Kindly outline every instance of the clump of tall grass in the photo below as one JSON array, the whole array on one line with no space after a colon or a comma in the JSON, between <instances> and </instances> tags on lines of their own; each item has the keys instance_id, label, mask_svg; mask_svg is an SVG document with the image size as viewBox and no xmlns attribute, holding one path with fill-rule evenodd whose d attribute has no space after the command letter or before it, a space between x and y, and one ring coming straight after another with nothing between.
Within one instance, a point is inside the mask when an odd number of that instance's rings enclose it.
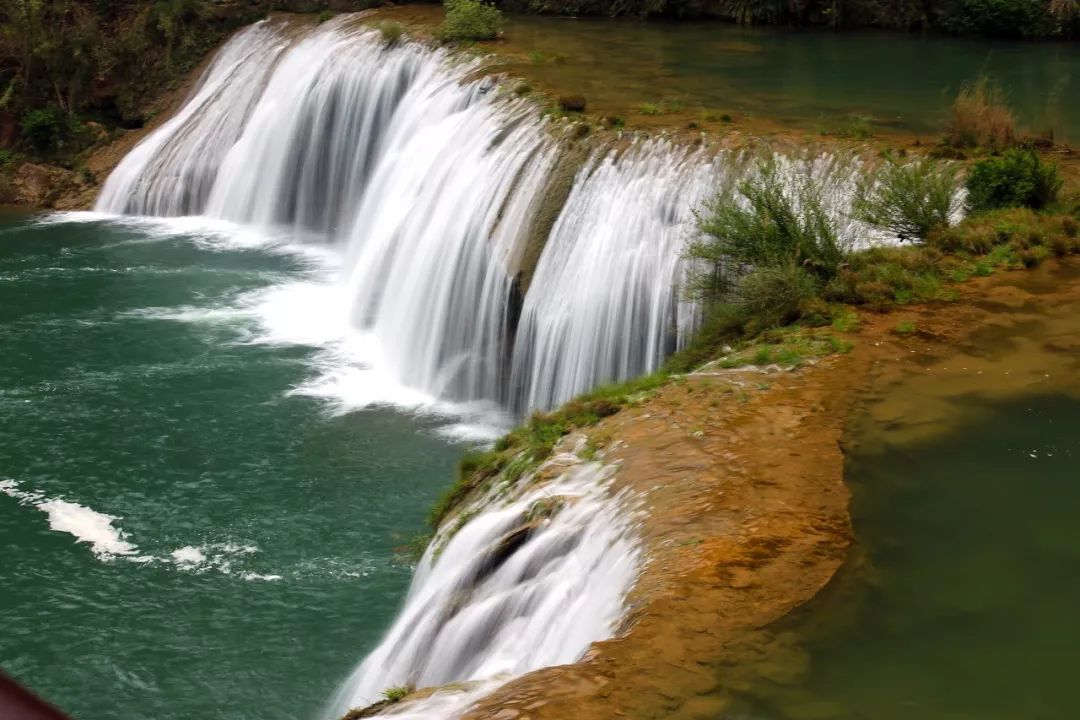
<instances>
[{"instance_id":1,"label":"clump of tall grass","mask_svg":"<svg viewBox=\"0 0 1080 720\"><path fill-rule=\"evenodd\" d=\"M978 79L963 86L952 105L946 143L955 147L977 147L1004 148L1014 143L1016 138L1016 122L1001 87L987 76L982 74Z\"/></svg>"},{"instance_id":2,"label":"clump of tall grass","mask_svg":"<svg viewBox=\"0 0 1080 720\"><path fill-rule=\"evenodd\" d=\"M868 174L858 187L854 204L855 215L865 222L893 233L901 240L924 240L935 228L948 227L954 214L959 210L957 169L951 165L939 163L928 158L905 162L889 159L874 173Z\"/></svg>"}]
</instances>

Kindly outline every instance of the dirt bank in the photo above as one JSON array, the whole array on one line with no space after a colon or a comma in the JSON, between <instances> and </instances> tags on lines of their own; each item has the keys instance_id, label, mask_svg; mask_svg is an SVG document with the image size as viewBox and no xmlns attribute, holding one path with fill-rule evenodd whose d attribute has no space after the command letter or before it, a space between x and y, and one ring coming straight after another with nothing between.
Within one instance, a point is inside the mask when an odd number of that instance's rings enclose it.
<instances>
[{"instance_id":1,"label":"dirt bank","mask_svg":"<svg viewBox=\"0 0 1080 720\"><path fill-rule=\"evenodd\" d=\"M645 718L714 718L767 704L785 718L827 718L832 710L799 690L810 661L785 617L817 595L847 562L846 581L864 570L853 538L843 474L845 431L854 421L884 423L911 434L942 431L972 393L1077 392L1080 363L1080 263L1073 261L979 279L961 287L958 301L883 314L868 314L852 336L854 351L793 372L734 372L693 376L667 386L646 403L608 418L589 432L594 444L606 446L606 459L622 463L615 482L636 491L643 500L642 535L648 564L630 599L630 611L621 637L597 644L580 664L539 670L507 684L464 716L470 720ZM882 392L903 382L908 392Z\"/></svg>"}]
</instances>

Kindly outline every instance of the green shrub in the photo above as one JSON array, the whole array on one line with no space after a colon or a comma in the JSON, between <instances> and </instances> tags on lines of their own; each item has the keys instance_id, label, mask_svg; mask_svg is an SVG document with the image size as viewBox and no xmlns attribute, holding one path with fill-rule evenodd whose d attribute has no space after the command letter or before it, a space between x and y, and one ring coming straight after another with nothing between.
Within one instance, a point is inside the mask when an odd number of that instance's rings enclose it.
<instances>
[{"instance_id":1,"label":"green shrub","mask_svg":"<svg viewBox=\"0 0 1080 720\"><path fill-rule=\"evenodd\" d=\"M999 157L988 158L977 163L971 168L967 178L968 204L972 210L986 210L1010 207L1026 207L1040 210L1055 201L1063 183L1056 164L1042 162L1038 154L1030 150L1011 149Z\"/></svg>"},{"instance_id":2,"label":"green shrub","mask_svg":"<svg viewBox=\"0 0 1080 720\"><path fill-rule=\"evenodd\" d=\"M738 285L738 301L744 311L760 329L792 322L801 316L801 310L808 301L818 297L820 289L817 279L796 263L773 267L763 267L750 272Z\"/></svg>"},{"instance_id":3,"label":"green shrub","mask_svg":"<svg viewBox=\"0 0 1080 720\"><path fill-rule=\"evenodd\" d=\"M69 126L68 119L62 111L56 108L45 108L28 111L23 117L21 124L23 142L30 149L40 154L49 154L62 148L69 134Z\"/></svg>"},{"instance_id":4,"label":"green shrub","mask_svg":"<svg viewBox=\"0 0 1080 720\"><path fill-rule=\"evenodd\" d=\"M804 178L788 190L773 161L765 161L760 165L757 176L740 183L735 193L722 192L707 203L697 215L696 235L688 244L684 255L690 262L687 292L708 303L725 302L738 297L741 282L755 271L770 268L790 273L790 268L797 267L823 284L834 276L851 249L840 238L833 221L824 209L820 189L813 181ZM764 277L753 281L758 289L766 285ZM788 279L802 286L798 275L788 275ZM775 275L768 283L775 283Z\"/></svg>"},{"instance_id":5,"label":"green shrub","mask_svg":"<svg viewBox=\"0 0 1080 720\"><path fill-rule=\"evenodd\" d=\"M866 222L895 234L902 240L926 239L934 228L947 227L956 205L957 175L955 168L947 165L941 165L930 159L923 159L907 163L900 163L889 159L876 173L870 175L860 184L854 204L857 216Z\"/></svg>"},{"instance_id":6,"label":"green shrub","mask_svg":"<svg viewBox=\"0 0 1080 720\"><path fill-rule=\"evenodd\" d=\"M502 13L495 6L479 0L444 0L446 15L440 30L440 35L444 41L483 40L495 39L500 33L503 23Z\"/></svg>"}]
</instances>

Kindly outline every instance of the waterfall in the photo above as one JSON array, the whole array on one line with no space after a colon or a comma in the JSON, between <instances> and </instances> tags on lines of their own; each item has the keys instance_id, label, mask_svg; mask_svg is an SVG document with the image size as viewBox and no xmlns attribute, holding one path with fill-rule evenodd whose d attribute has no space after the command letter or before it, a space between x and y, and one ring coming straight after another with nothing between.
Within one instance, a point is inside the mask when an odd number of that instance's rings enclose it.
<instances>
[{"instance_id":1,"label":"waterfall","mask_svg":"<svg viewBox=\"0 0 1080 720\"><path fill-rule=\"evenodd\" d=\"M604 153L583 167L547 242L524 303L513 356L513 385L517 389L516 408L529 409L554 407L599 384L654 372L692 327L695 308L677 298L680 271L679 256L693 208L714 188L725 167L720 158L711 159L702 152L689 153L664 141L651 140L621 152Z\"/></svg>"},{"instance_id":2,"label":"waterfall","mask_svg":"<svg viewBox=\"0 0 1080 720\"><path fill-rule=\"evenodd\" d=\"M364 707L380 700L382 692L393 687L427 688L453 683L459 685L393 711L393 717L448 719L499 684L534 669L578 661L592 642L610 637L621 616L624 597L635 575L639 558L622 499L610 495L606 483L615 468L594 462L585 463L569 452L551 458L536 474L558 473L554 480L533 483L533 472L520 479L505 499L497 498L501 488L460 511L459 518L471 518L457 529L452 517L422 558L401 613L384 639L354 672L325 712L327 720L341 717L349 708Z\"/></svg>"},{"instance_id":3,"label":"waterfall","mask_svg":"<svg viewBox=\"0 0 1080 720\"><path fill-rule=\"evenodd\" d=\"M109 213L164 216L190 215L202 212L215 181L220 163L228 149L237 141L278 55L287 47L288 41L277 24L264 20L238 34L219 51L180 110L128 153L109 176L95 205L95 210Z\"/></svg>"},{"instance_id":4,"label":"waterfall","mask_svg":"<svg viewBox=\"0 0 1080 720\"><path fill-rule=\"evenodd\" d=\"M581 138L476 72L480 66L412 41L388 44L350 15L317 25L275 18L238 32L217 54L180 110L138 144L109 176L95 208L101 212L161 216L200 215L285 237L333 257L336 276L275 297L292 322L320 331L286 333L324 350L310 394L346 396L357 374L427 399L508 409L519 416L559 404L597 385L655 371L697 326L699 309L680 297L681 251L696 208L707 196L756 172L741 154L689 148L668 141ZM639 560L623 503L608 490L611 468L560 454L542 468L543 483L528 476L475 502L442 530L421 561L403 610L382 643L360 664L328 711L328 717L378 701L387 688L463 684L394 709L395 718L451 718L499 683L540 667L577 661L592 642L612 636ZM776 157L778 171L791 188L812 177L846 240L873 236L850 215L859 162L822 154ZM567 166L573 176L568 192L560 181Z\"/></svg>"},{"instance_id":5,"label":"waterfall","mask_svg":"<svg viewBox=\"0 0 1080 720\"><path fill-rule=\"evenodd\" d=\"M535 219L546 198L554 169L570 141L528 101L507 97L493 80L476 77L477 60L458 61L443 50L408 41L389 44L348 14L317 26L276 19L242 30L221 49L180 111L136 146L109 177L96 207L104 212L161 215L197 214L247 225L333 248L341 260L334 296L343 297L362 350L312 384L329 396L360 368L376 370L359 387L388 382L414 396L474 408L503 408L519 416L535 409L549 409L593 387L657 370L666 356L686 342L698 320L698 307L680 298L681 253L696 206L719 187L753 171L737 153L694 150L662 140L621 142L589 141L591 156L581 165L545 239ZM846 235L873 236L847 212L859 171L857 164L821 153L805 157L776 156L779 171L793 183L813 177ZM310 312L336 316L343 311L312 308ZM357 393L377 400L379 392Z\"/></svg>"},{"instance_id":6,"label":"waterfall","mask_svg":"<svg viewBox=\"0 0 1080 720\"><path fill-rule=\"evenodd\" d=\"M404 133L373 179L371 191L364 196L349 243L349 286L357 325L371 329L387 365L394 368L400 382L440 397L458 400L502 400L505 371L502 358L510 330L507 322L513 276L523 250L533 206L538 199L554 156L554 146L536 120L509 121L508 109L478 103L470 111L451 114L421 132Z\"/></svg>"}]
</instances>

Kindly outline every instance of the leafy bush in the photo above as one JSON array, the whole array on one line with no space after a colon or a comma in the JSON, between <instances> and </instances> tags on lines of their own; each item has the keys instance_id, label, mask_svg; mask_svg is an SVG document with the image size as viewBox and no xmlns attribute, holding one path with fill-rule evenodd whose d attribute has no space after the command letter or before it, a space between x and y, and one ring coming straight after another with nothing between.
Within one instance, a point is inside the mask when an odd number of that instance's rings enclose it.
<instances>
[{"instance_id":1,"label":"leafy bush","mask_svg":"<svg viewBox=\"0 0 1080 720\"><path fill-rule=\"evenodd\" d=\"M951 108L950 125L945 139L948 144L957 147L971 147L984 146L994 148L1003 148L1013 144L1016 135L1015 119L1000 87L984 74L973 83L964 84Z\"/></svg>"},{"instance_id":2,"label":"leafy bush","mask_svg":"<svg viewBox=\"0 0 1080 720\"><path fill-rule=\"evenodd\" d=\"M852 255L849 263L825 289L824 296L829 300L882 309L895 305L938 299L941 289L941 268L943 256L939 250L920 245L893 247L874 247Z\"/></svg>"},{"instance_id":3,"label":"leafy bush","mask_svg":"<svg viewBox=\"0 0 1080 720\"><path fill-rule=\"evenodd\" d=\"M1010 207L1026 207L1040 210L1055 201L1063 183L1056 164L1044 163L1035 151L1012 149L1000 156L982 160L971 168L966 182L969 206L974 210L985 210Z\"/></svg>"},{"instance_id":4,"label":"leafy bush","mask_svg":"<svg viewBox=\"0 0 1080 720\"><path fill-rule=\"evenodd\" d=\"M735 193L723 192L707 203L697 217L697 235L689 242L684 255L690 262L688 293L708 302L724 302L738 298L740 283L755 271L770 268L789 273L796 267L821 282L826 282L836 273L850 249L840 238L833 222L824 208L819 187L807 178L796 180L793 187L787 188L773 161L761 163L756 177L741 182ZM802 286L798 274L789 274L788 280ZM763 287L767 279L760 277L751 282ZM775 284L778 276L772 276L767 284Z\"/></svg>"},{"instance_id":5,"label":"leafy bush","mask_svg":"<svg viewBox=\"0 0 1080 720\"><path fill-rule=\"evenodd\" d=\"M55 108L46 108L28 111L23 117L21 124L23 142L31 149L40 154L46 154L56 151L63 146L68 135L69 122L67 118L63 112Z\"/></svg>"},{"instance_id":6,"label":"leafy bush","mask_svg":"<svg viewBox=\"0 0 1080 720\"><path fill-rule=\"evenodd\" d=\"M939 21L942 29L956 34L1030 38L1051 36L1056 33L1058 24L1046 0L951 0L943 5Z\"/></svg>"},{"instance_id":7,"label":"leafy bush","mask_svg":"<svg viewBox=\"0 0 1080 720\"><path fill-rule=\"evenodd\" d=\"M792 263L775 267L765 267L755 270L742 279L738 288L738 302L749 318L760 328L786 324L799 318L804 304L820 294L819 280L799 266Z\"/></svg>"},{"instance_id":8,"label":"leafy bush","mask_svg":"<svg viewBox=\"0 0 1080 720\"><path fill-rule=\"evenodd\" d=\"M500 33L503 23L502 13L495 6L479 0L444 0L446 15L440 30L440 35L444 41L483 40L495 39Z\"/></svg>"},{"instance_id":9,"label":"leafy bush","mask_svg":"<svg viewBox=\"0 0 1080 720\"><path fill-rule=\"evenodd\" d=\"M957 209L957 172L952 166L939 164L929 158L906 163L889 160L875 173L870 175L860 184L854 204L857 217L868 223L896 234L901 240L924 239L936 228L949 226L952 213Z\"/></svg>"}]
</instances>

